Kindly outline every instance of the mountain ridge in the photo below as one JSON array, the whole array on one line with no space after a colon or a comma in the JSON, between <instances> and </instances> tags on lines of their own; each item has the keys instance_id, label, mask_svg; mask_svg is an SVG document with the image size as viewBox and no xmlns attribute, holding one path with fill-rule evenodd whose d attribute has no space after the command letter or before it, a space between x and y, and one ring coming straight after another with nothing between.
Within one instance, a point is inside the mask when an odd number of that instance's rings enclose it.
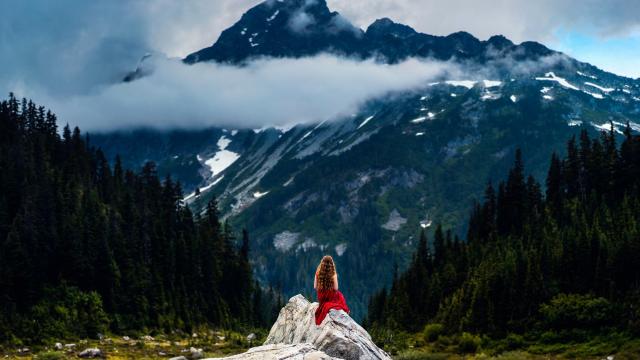
<instances>
[{"instance_id":1,"label":"mountain ridge","mask_svg":"<svg viewBox=\"0 0 640 360\"><path fill-rule=\"evenodd\" d=\"M360 59L375 57L380 62L395 63L411 57L425 58L430 57L441 60L448 60L454 58L465 59L479 57L491 50L505 50L529 52L531 56L546 56L553 52L540 43L528 42L517 45L501 35L495 36L485 41L481 41L469 33L461 31L444 36L435 36L418 32L409 26L395 22L387 17L376 20L364 31L354 25L337 12L331 12L324 0L269 0L255 6L243 14L240 20L224 31L213 45L190 54L183 61L189 64L210 61L235 64L240 64L258 57L296 57L316 55L323 52Z\"/></svg>"}]
</instances>

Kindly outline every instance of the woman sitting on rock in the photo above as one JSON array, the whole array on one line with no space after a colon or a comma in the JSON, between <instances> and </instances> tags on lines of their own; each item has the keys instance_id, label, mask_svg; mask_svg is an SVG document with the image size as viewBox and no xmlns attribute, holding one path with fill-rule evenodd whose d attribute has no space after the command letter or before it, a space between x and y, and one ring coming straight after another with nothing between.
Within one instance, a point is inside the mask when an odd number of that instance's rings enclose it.
<instances>
[{"instance_id":1,"label":"woman sitting on rock","mask_svg":"<svg viewBox=\"0 0 640 360\"><path fill-rule=\"evenodd\" d=\"M314 287L317 291L317 294L319 305L315 313L315 317L316 325L320 325L331 309L342 310L349 314L350 311L343 295L338 289L338 281L335 263L334 262L331 256L324 256L319 265L316 272L314 282Z\"/></svg>"}]
</instances>

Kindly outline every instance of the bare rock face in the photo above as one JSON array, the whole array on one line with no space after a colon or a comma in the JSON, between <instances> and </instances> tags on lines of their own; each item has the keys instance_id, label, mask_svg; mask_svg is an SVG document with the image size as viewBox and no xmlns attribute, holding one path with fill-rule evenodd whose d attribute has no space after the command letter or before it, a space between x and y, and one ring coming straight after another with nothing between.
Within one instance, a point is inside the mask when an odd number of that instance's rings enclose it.
<instances>
[{"instance_id":1,"label":"bare rock face","mask_svg":"<svg viewBox=\"0 0 640 360\"><path fill-rule=\"evenodd\" d=\"M367 332L343 311L331 310L320 326L315 326L315 311L318 304L309 302L300 294L290 299L288 303L281 311L277 320L271 330L265 344L276 344L280 343L291 344L310 343L318 349L330 356L347 360L376 360L390 359L389 355L376 346Z\"/></svg>"},{"instance_id":2,"label":"bare rock face","mask_svg":"<svg viewBox=\"0 0 640 360\"><path fill-rule=\"evenodd\" d=\"M323 352L319 351L310 344L272 344L253 348L245 353L225 358L227 360L310 360L340 360L340 359L329 356Z\"/></svg>"},{"instance_id":3,"label":"bare rock face","mask_svg":"<svg viewBox=\"0 0 640 360\"><path fill-rule=\"evenodd\" d=\"M300 294L290 299L287 305L281 310L278 318L272 327L264 346L253 348L246 353L227 358L225 359L261 359L330 360L334 359L353 360L391 360L390 356L375 345L367 332L343 311L331 310L320 326L315 325L315 311L318 304L309 302Z\"/></svg>"},{"instance_id":4,"label":"bare rock face","mask_svg":"<svg viewBox=\"0 0 640 360\"><path fill-rule=\"evenodd\" d=\"M87 348L78 354L78 357L83 358L95 358L100 357L100 358L104 357L104 355L100 349L96 348Z\"/></svg>"}]
</instances>

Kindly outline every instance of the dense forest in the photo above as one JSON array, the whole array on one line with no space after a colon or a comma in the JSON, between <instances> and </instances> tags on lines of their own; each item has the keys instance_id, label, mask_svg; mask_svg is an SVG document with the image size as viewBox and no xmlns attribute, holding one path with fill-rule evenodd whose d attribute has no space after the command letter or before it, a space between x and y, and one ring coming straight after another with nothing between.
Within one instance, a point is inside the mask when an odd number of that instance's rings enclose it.
<instances>
[{"instance_id":1,"label":"dense forest","mask_svg":"<svg viewBox=\"0 0 640 360\"><path fill-rule=\"evenodd\" d=\"M438 226L430 244L423 231L412 261L405 273L395 275L391 288L382 290L371 298L367 322L378 333L402 330L415 333L434 324L451 333L467 332L501 337L510 334L574 331L584 332L617 330L640 335L640 136L633 136L628 126L622 144L618 147L614 132L602 132L600 138L591 138L585 129L579 137L569 140L565 159L553 154L544 188L533 177L525 175L520 150L516 154L515 162L506 179L495 188L489 184L482 202L475 205L469 220L467 241L462 241Z\"/></svg>"},{"instance_id":2,"label":"dense forest","mask_svg":"<svg viewBox=\"0 0 640 360\"><path fill-rule=\"evenodd\" d=\"M189 330L197 326L205 325L229 328L240 326L265 326L269 324L280 299L273 292L261 289L254 280L249 260L249 237L245 230L238 238L229 226L220 222L215 201L211 202L204 214L193 214L183 204L181 186L169 177L159 180L153 163L146 164L139 173L123 169L119 160L111 167L101 150L92 147L88 137L83 137L77 128L72 131L68 126L59 132L55 115L27 100L19 101L12 95L0 104L0 343L21 339L34 343L53 338L92 337L105 332Z\"/></svg>"}]
</instances>

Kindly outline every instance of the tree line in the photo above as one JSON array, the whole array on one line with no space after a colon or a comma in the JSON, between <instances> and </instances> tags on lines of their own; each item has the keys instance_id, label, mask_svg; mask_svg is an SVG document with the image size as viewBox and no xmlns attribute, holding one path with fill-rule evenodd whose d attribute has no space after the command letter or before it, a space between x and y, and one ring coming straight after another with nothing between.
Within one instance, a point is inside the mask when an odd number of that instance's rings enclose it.
<instances>
[{"instance_id":1,"label":"tree line","mask_svg":"<svg viewBox=\"0 0 640 360\"><path fill-rule=\"evenodd\" d=\"M628 125L622 143L618 146L615 132L602 132L599 138L592 138L586 130L568 141L566 156L552 155L544 188L531 176L526 176L520 150L516 151L515 162L506 179L495 188L490 182L486 188L483 201L474 205L468 224L467 240L463 241L439 225L436 229L430 246L423 231L410 265L402 274L395 274L391 288L381 290L370 299L367 324L374 329L418 331L431 323L441 324L452 333L464 331L504 336L510 333L576 329L594 331L611 328L640 333L640 211L640 136L634 136Z\"/></svg>"},{"instance_id":2,"label":"tree line","mask_svg":"<svg viewBox=\"0 0 640 360\"><path fill-rule=\"evenodd\" d=\"M104 331L123 332L132 330L189 331L196 326L208 325L228 328L242 326L268 326L282 301L275 292L262 289L253 278L249 257L249 236L245 230L239 238L229 225L221 222L214 199L202 214L194 214L182 203L182 187L169 176L159 180L154 163L147 163L139 172L123 169L119 157L111 167L102 151L91 146L89 136L83 137L78 127L72 130L67 126L59 134L56 115L31 101L11 96L0 103L0 342L22 339L35 342L50 338L93 337Z\"/></svg>"}]
</instances>

